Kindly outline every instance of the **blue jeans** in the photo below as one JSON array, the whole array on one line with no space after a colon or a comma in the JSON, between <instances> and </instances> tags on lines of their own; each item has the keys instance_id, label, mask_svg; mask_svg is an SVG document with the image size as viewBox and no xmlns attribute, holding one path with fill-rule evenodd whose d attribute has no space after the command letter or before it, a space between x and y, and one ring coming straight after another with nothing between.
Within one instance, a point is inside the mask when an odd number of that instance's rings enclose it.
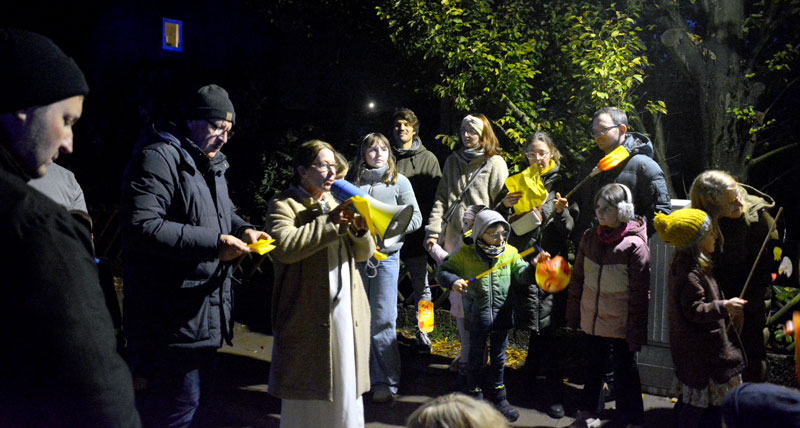
<instances>
[{"instance_id":1,"label":"blue jeans","mask_svg":"<svg viewBox=\"0 0 800 428\"><path fill-rule=\"evenodd\" d=\"M148 379L148 387L145 391L137 392L137 406L142 417L143 425L147 427L186 427L199 425L196 415L202 398L206 399L212 388L214 367L216 359L216 349L167 349L151 360L153 364L153 373Z\"/></svg>"},{"instance_id":2,"label":"blue jeans","mask_svg":"<svg viewBox=\"0 0 800 428\"><path fill-rule=\"evenodd\" d=\"M395 252L379 263L376 269L370 267L365 263L358 263L358 268L360 272L369 301L371 313L371 336L369 365L371 383L373 390L377 388L388 388L393 394L397 394L400 378L400 358L396 334L397 305L398 293L397 284L399 272L399 252ZM369 262L373 265L378 262L372 257Z\"/></svg>"},{"instance_id":3,"label":"blue jeans","mask_svg":"<svg viewBox=\"0 0 800 428\"><path fill-rule=\"evenodd\" d=\"M504 385L504 374L505 354L508 343L508 330L501 330L499 331L469 331L470 342L468 368L467 384L468 390L474 390L480 387L480 372L483 365L486 353L487 339L489 340L489 357L490 361L489 368L489 385L494 388Z\"/></svg>"}]
</instances>

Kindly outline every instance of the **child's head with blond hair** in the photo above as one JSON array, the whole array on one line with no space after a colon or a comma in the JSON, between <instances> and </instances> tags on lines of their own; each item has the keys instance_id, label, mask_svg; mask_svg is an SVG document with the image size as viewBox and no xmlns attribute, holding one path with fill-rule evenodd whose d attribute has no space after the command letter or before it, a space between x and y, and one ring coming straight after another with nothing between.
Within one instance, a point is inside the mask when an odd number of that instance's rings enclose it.
<instances>
[{"instance_id":1,"label":"child's head with blond hair","mask_svg":"<svg viewBox=\"0 0 800 428\"><path fill-rule=\"evenodd\" d=\"M408 418L406 428L507 428L508 424L504 416L487 402L477 400L460 393L453 393L437 397L423 404Z\"/></svg>"}]
</instances>

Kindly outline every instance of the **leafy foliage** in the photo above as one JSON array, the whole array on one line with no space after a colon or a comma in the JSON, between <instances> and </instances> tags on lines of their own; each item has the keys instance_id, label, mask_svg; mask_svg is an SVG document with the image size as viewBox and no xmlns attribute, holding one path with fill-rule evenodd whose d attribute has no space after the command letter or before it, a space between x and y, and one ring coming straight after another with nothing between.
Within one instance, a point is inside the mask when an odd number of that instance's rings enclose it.
<instances>
[{"instance_id":1,"label":"leafy foliage","mask_svg":"<svg viewBox=\"0 0 800 428\"><path fill-rule=\"evenodd\" d=\"M624 9L599 1L572 1L554 2L538 0L443 0L436 2L421 0L386 0L377 9L378 16L388 25L390 38L401 51L422 61L425 67L434 67L439 70L438 81L429 89L462 111L481 111L494 119L513 149L506 159L513 162L521 159L520 146L534 131L543 130L552 134L569 161L579 161L585 151L593 146L586 133L592 113L601 106L615 105L632 112L639 100L636 91L644 81L648 63L639 35L642 30L637 24L640 2L629 2ZM655 101L650 107L664 112L666 105ZM451 144L457 140L450 138L443 141Z\"/></svg>"}]
</instances>

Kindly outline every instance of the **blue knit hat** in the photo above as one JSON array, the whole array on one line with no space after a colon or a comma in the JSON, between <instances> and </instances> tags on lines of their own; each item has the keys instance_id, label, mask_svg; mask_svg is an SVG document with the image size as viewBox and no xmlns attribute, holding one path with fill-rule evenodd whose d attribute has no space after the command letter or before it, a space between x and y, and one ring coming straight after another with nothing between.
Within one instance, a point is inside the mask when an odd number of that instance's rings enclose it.
<instances>
[{"instance_id":1,"label":"blue knit hat","mask_svg":"<svg viewBox=\"0 0 800 428\"><path fill-rule=\"evenodd\" d=\"M796 390L787 388L772 384L745 383L730 391L723 400L721 411L724 422L728 428L743 428L748 427L771 428L800 427L800 393Z\"/></svg>"}]
</instances>

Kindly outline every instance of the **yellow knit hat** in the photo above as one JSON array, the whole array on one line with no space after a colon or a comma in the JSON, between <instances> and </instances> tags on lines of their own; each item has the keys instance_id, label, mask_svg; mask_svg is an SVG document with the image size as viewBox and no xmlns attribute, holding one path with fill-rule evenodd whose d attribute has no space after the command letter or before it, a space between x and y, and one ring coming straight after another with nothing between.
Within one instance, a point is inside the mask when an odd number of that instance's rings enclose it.
<instances>
[{"instance_id":1,"label":"yellow knit hat","mask_svg":"<svg viewBox=\"0 0 800 428\"><path fill-rule=\"evenodd\" d=\"M653 223L656 230L661 240L680 249L684 249L690 247L700 241L710 229L711 225L711 218L703 211L698 209L688 208L683 208L675 211L668 215L661 213L656 214Z\"/></svg>"}]
</instances>

